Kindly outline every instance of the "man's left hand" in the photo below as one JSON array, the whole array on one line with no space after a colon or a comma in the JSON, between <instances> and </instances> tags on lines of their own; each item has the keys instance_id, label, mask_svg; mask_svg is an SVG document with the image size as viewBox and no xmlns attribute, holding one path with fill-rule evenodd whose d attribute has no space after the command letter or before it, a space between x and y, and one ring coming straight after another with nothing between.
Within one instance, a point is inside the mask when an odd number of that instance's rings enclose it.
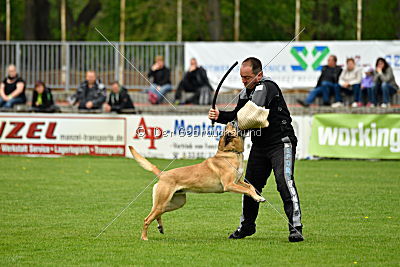
<instances>
[{"instance_id":1,"label":"man's left hand","mask_svg":"<svg viewBox=\"0 0 400 267\"><path fill-rule=\"evenodd\" d=\"M89 109L93 108L93 102L92 101L88 101L85 106L87 106L85 107Z\"/></svg>"}]
</instances>

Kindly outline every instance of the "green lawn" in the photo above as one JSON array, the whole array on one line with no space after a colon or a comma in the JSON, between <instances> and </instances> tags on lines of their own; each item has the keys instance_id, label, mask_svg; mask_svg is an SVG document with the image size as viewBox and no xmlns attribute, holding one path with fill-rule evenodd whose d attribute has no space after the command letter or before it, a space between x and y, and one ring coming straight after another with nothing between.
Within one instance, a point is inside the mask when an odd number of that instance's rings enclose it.
<instances>
[{"instance_id":1,"label":"green lawn","mask_svg":"<svg viewBox=\"0 0 400 267\"><path fill-rule=\"evenodd\" d=\"M140 240L141 225L151 208L151 188L147 189L98 239L94 238L155 176L143 170L134 161L122 158L80 157L46 158L0 157L0 265L133 265L262 265L315 265L335 265L348 266L356 264L369 265L398 265L400 261L400 226L400 161L297 161L296 166L296 179L302 206L305 242L291 244L287 240L287 222L266 203L262 204L257 224L257 232L254 236L241 240L228 240L226 236L238 226L241 209L241 196L232 193L218 194L189 194L187 204L181 209L164 215L165 235L158 234L155 223L151 224L148 242ZM282 215L283 210L274 179L270 179L263 194ZM192 160L177 160L169 167L173 168L200 162ZM170 160L150 160L163 170Z\"/></svg>"}]
</instances>

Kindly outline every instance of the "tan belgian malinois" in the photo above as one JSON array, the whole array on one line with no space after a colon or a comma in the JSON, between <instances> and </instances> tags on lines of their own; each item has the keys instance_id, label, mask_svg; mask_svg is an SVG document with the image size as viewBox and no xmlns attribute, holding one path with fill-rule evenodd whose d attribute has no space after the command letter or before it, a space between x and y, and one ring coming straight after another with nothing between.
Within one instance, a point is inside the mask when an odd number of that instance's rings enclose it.
<instances>
[{"instance_id":1,"label":"tan belgian malinois","mask_svg":"<svg viewBox=\"0 0 400 267\"><path fill-rule=\"evenodd\" d=\"M225 128L224 132L219 141L218 150L215 156L207 159L199 164L169 170L165 172L161 172L158 168L143 157L131 146L129 146L131 152L134 158L143 168L156 174L160 181L153 186L153 206L151 211L145 219L141 237L142 240L147 240L147 231L150 224L156 219L160 233L164 233L161 218L163 213L175 210L180 208L186 203L186 192L203 193L214 193L233 192L248 195L258 202L263 202L266 200L257 194L255 188L251 185L243 181L242 177L243 171L243 158L244 142L237 129L230 123Z\"/></svg>"}]
</instances>

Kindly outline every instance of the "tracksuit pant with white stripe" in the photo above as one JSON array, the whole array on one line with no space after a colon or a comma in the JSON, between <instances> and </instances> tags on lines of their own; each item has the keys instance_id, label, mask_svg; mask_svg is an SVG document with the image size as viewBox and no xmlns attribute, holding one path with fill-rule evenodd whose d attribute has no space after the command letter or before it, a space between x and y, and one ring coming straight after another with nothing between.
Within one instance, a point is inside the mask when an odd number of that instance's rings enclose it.
<instances>
[{"instance_id":1,"label":"tracksuit pant with white stripe","mask_svg":"<svg viewBox=\"0 0 400 267\"><path fill-rule=\"evenodd\" d=\"M266 146L261 146L253 145L250 152L245 179L250 183L261 193L272 171L274 172L277 187L284 205L284 209L289 222L289 231L292 227L302 227L301 220L301 212L299 199L294 181L293 175L295 158L296 146L292 145L289 138L285 136L282 143ZM255 201L247 195L243 195L241 225L242 229L254 228L259 209L259 203Z\"/></svg>"}]
</instances>

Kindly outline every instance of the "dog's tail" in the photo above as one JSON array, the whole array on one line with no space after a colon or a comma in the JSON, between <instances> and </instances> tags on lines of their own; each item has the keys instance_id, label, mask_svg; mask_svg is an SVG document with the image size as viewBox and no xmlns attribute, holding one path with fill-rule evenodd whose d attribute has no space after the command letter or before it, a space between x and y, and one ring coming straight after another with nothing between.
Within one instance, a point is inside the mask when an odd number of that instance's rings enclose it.
<instances>
[{"instance_id":1,"label":"dog's tail","mask_svg":"<svg viewBox=\"0 0 400 267\"><path fill-rule=\"evenodd\" d=\"M144 169L152 172L156 175L158 176L162 173L161 172L156 166L151 163L145 158L138 153L132 146L129 146L131 153L134 158Z\"/></svg>"}]
</instances>

